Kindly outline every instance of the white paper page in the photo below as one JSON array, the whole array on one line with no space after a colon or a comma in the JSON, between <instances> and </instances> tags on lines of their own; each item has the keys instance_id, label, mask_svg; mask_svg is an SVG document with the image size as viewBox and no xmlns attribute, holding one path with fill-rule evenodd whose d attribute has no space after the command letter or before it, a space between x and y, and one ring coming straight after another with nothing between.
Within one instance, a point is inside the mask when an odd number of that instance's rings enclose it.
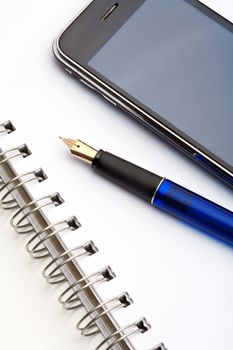
<instances>
[{"instance_id":1,"label":"white paper page","mask_svg":"<svg viewBox=\"0 0 233 350\"><path fill-rule=\"evenodd\" d=\"M207 349L232 348L233 306L233 281L232 277L233 256L231 248L213 239L153 208L139 199L94 174L88 166L71 158L58 136L78 137L98 148L103 148L141 166L165 176L232 210L232 191L227 187L119 111L108 105L97 96L68 76L56 65L51 52L52 39L85 1L58 4L53 1L49 3L44 1L32 6L27 0L16 4L12 13L12 4L6 4L6 11L14 22L13 28L3 17L2 24L7 33L7 38L3 38L3 45L8 55L1 57L2 72L1 77L2 100L0 110L4 120L11 119L19 130L1 140L1 147L6 148L26 142L34 154L27 159L16 161L14 166L21 172L42 167L50 178L41 185L31 184L30 188L36 197L59 191L67 202L59 208L49 208L46 212L52 222L77 215L83 227L72 233L63 234L63 238L69 248L93 239L100 251L95 256L82 259L81 263L87 275L109 264L117 274L116 280L95 287L105 300L127 290L135 301L134 305L114 314L122 327L145 315L154 328L147 334L133 338L137 349L148 349L162 341L171 349ZM12 44L16 29L19 40ZM10 336L5 332L6 340Z\"/></svg>"}]
</instances>

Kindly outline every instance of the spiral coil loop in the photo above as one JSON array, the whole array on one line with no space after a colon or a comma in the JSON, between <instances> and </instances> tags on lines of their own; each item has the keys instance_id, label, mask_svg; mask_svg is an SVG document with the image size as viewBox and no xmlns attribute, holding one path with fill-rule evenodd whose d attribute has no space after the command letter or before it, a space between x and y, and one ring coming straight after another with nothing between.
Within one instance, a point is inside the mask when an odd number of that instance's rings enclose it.
<instances>
[{"instance_id":1,"label":"spiral coil loop","mask_svg":"<svg viewBox=\"0 0 233 350\"><path fill-rule=\"evenodd\" d=\"M51 224L35 234L28 242L26 246L26 249L30 254L33 258L38 259L44 258L50 255L50 254L44 244L47 240L49 240L55 235L68 230L74 231L80 227L80 224L75 216L74 216L70 218L69 219L58 222L54 224ZM50 230L54 230L52 232L48 234ZM33 242L36 242L33 247L32 244Z\"/></svg>"},{"instance_id":2,"label":"spiral coil loop","mask_svg":"<svg viewBox=\"0 0 233 350\"><path fill-rule=\"evenodd\" d=\"M114 298L100 304L85 314L79 322L77 323L76 328L81 331L82 335L89 336L99 333L99 329L96 324L96 321L105 315L117 309L129 307L133 302L133 300L132 300L127 292L124 292L124 293ZM89 321L87 320L90 319Z\"/></svg>"},{"instance_id":3,"label":"spiral coil loop","mask_svg":"<svg viewBox=\"0 0 233 350\"><path fill-rule=\"evenodd\" d=\"M98 248L95 245L93 241L89 241L81 246L68 250L64 252L50 261L48 265L46 266L42 272L42 274L50 284L57 284L62 282L66 280L65 279L62 273L57 271L61 271L62 267L68 263L82 256L86 255L90 256L93 255L98 252ZM60 264L59 260L61 260Z\"/></svg>"},{"instance_id":4,"label":"spiral coil loop","mask_svg":"<svg viewBox=\"0 0 233 350\"><path fill-rule=\"evenodd\" d=\"M166 346L162 343L159 344L152 349L150 350L168 350L164 347Z\"/></svg>"},{"instance_id":5,"label":"spiral coil loop","mask_svg":"<svg viewBox=\"0 0 233 350\"><path fill-rule=\"evenodd\" d=\"M22 157L25 158L31 155L31 151L29 149L26 144L24 144L20 146L15 148L10 149L6 151L4 151L0 153L0 157L4 157L5 158L0 161L0 165L2 165L10 160L14 158Z\"/></svg>"},{"instance_id":6,"label":"spiral coil loop","mask_svg":"<svg viewBox=\"0 0 233 350\"><path fill-rule=\"evenodd\" d=\"M7 121L7 122L0 124L0 134L6 133L10 134L11 132L15 131L15 127L13 125L10 121Z\"/></svg>"},{"instance_id":7,"label":"spiral coil loop","mask_svg":"<svg viewBox=\"0 0 233 350\"><path fill-rule=\"evenodd\" d=\"M60 296L58 300L66 309L71 310L76 308L80 306L81 302L79 297L79 293L92 286L96 284L97 283L104 281L109 281L115 278L115 274L109 266L88 276L86 276L81 279L80 279L68 287Z\"/></svg>"},{"instance_id":8,"label":"spiral coil loop","mask_svg":"<svg viewBox=\"0 0 233 350\"><path fill-rule=\"evenodd\" d=\"M17 176L6 183L0 188L0 194L5 191L5 194L3 194L1 200L1 204L4 209L13 209L18 207L18 203L17 202L12 195L13 192L28 183L32 181L36 180L39 182L41 182L47 179L47 177L42 169L40 167L40 169L20 175ZM13 197L10 200L9 197Z\"/></svg>"},{"instance_id":9,"label":"spiral coil loop","mask_svg":"<svg viewBox=\"0 0 233 350\"><path fill-rule=\"evenodd\" d=\"M14 215L11 220L11 224L16 231L20 234L25 234L29 233L34 232L34 228L33 226L28 219L31 215L48 206L53 205L57 206L61 205L64 201L61 197L59 193L56 193L49 196L46 196L39 199L34 200L18 210ZM30 208L34 206L33 210Z\"/></svg>"},{"instance_id":10,"label":"spiral coil loop","mask_svg":"<svg viewBox=\"0 0 233 350\"><path fill-rule=\"evenodd\" d=\"M4 187L5 183L0 175L0 189L1 189L3 185Z\"/></svg>"},{"instance_id":11,"label":"spiral coil loop","mask_svg":"<svg viewBox=\"0 0 233 350\"><path fill-rule=\"evenodd\" d=\"M100 349L104 346L111 341L112 341L111 345L108 345L105 349L105 350L109 350L113 348L115 346L119 344L125 339L134 334L139 332L143 333L149 330L151 327L145 318L141 318L141 319L132 324L118 330L108 337L97 346L95 350L99 350Z\"/></svg>"}]
</instances>

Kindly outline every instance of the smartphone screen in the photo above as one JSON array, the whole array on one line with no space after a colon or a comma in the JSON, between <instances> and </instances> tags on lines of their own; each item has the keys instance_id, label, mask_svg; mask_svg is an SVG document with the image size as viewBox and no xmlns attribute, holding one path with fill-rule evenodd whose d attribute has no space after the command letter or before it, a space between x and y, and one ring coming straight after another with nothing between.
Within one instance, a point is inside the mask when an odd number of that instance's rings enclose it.
<instances>
[{"instance_id":1,"label":"smartphone screen","mask_svg":"<svg viewBox=\"0 0 233 350\"><path fill-rule=\"evenodd\" d=\"M91 59L88 64L120 88L161 116L177 128L233 167L233 34L231 29L201 11L190 0L146 0L139 8L100 50Z\"/></svg>"}]
</instances>

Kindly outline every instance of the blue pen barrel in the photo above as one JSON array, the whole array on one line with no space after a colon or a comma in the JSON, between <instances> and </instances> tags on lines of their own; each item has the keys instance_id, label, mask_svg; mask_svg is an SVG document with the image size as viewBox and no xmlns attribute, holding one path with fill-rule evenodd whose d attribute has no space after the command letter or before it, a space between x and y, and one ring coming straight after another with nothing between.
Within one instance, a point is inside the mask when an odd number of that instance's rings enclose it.
<instances>
[{"instance_id":1,"label":"blue pen barrel","mask_svg":"<svg viewBox=\"0 0 233 350\"><path fill-rule=\"evenodd\" d=\"M230 211L198 195L170 181L165 179L159 187L153 200L153 205L163 210L200 229L201 230L213 235L233 245L233 212Z\"/></svg>"}]
</instances>

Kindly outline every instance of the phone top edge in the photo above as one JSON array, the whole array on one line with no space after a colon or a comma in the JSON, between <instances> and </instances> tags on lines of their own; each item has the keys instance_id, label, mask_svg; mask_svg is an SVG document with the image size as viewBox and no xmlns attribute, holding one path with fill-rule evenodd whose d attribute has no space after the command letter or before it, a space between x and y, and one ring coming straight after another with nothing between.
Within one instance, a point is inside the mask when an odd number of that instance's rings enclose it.
<instances>
[{"instance_id":1,"label":"phone top edge","mask_svg":"<svg viewBox=\"0 0 233 350\"><path fill-rule=\"evenodd\" d=\"M54 40L54 41L58 43L60 39L60 38L62 35L67 29L86 9L90 6L93 1L94 0L88 0L86 5L80 10L77 13L64 27L64 29L62 29L58 35Z\"/></svg>"}]
</instances>

